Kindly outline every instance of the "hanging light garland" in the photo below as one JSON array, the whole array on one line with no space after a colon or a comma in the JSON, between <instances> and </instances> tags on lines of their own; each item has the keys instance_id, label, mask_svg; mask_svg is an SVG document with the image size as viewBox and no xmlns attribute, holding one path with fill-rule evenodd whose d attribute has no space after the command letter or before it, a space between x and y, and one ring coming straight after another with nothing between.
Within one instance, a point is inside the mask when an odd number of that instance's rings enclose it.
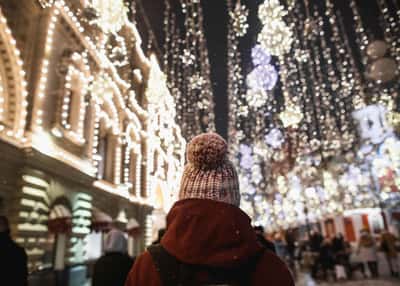
<instances>
[{"instance_id":1,"label":"hanging light garland","mask_svg":"<svg viewBox=\"0 0 400 286\"><path fill-rule=\"evenodd\" d=\"M229 15L232 21L232 28L238 37L242 37L246 34L249 27L247 20L249 13L249 12L245 5L241 5L239 0L236 5L234 10L229 12Z\"/></svg>"},{"instance_id":2,"label":"hanging light garland","mask_svg":"<svg viewBox=\"0 0 400 286\"><path fill-rule=\"evenodd\" d=\"M165 39L164 46L164 66L168 79L168 84L176 98L177 106L177 119L182 129L184 137L188 139L199 133L206 131L213 131L215 128L214 112L208 112L213 109L214 104L213 99L213 92L210 73L211 75L206 39L204 35L203 18L203 13L200 1L182 0L179 1L179 6L184 19L182 24L178 21L177 16L168 0L165 1L164 24ZM195 102L199 104L192 104Z\"/></svg>"},{"instance_id":3,"label":"hanging light garland","mask_svg":"<svg viewBox=\"0 0 400 286\"><path fill-rule=\"evenodd\" d=\"M98 14L97 18L92 21L96 24L102 29L104 33L114 33L118 32L127 21L127 15L128 9L125 4L123 0L117 0L113 1L105 0L92 0L92 7L96 10Z\"/></svg>"}]
</instances>

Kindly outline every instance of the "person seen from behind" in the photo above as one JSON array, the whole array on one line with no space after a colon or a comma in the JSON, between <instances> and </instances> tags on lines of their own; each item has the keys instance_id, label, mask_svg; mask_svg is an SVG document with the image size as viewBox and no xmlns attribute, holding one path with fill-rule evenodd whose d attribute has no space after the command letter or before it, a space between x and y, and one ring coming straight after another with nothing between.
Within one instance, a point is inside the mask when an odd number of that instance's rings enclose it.
<instances>
[{"instance_id":1,"label":"person seen from behind","mask_svg":"<svg viewBox=\"0 0 400 286\"><path fill-rule=\"evenodd\" d=\"M376 244L374 239L370 233L367 229L363 229L360 233L360 238L357 252L364 265L366 264L370 273L372 277L378 277L377 254Z\"/></svg>"},{"instance_id":2,"label":"person seen from behind","mask_svg":"<svg viewBox=\"0 0 400 286\"><path fill-rule=\"evenodd\" d=\"M0 216L0 267L1 279L0 285L25 286L27 285L27 278L28 274L27 265L27 256L25 250L21 247L16 244L12 239L10 233L10 228L8 220L6 216Z\"/></svg>"},{"instance_id":3,"label":"person seen from behind","mask_svg":"<svg viewBox=\"0 0 400 286\"><path fill-rule=\"evenodd\" d=\"M386 257L391 273L391 275L395 277L399 277L399 265L397 249L397 245L400 241L395 235L390 232L386 230L384 230L381 235L381 249L384 253Z\"/></svg>"},{"instance_id":4,"label":"person seen from behind","mask_svg":"<svg viewBox=\"0 0 400 286\"><path fill-rule=\"evenodd\" d=\"M252 285L263 286L267 285L294 286L291 274L283 262L275 255L261 246L251 225L250 218L239 208L240 200L239 184L237 174L232 164L227 157L227 145L224 139L215 133L207 133L194 137L187 147L187 163L184 169L179 195L179 201L175 203L167 216L167 230L159 245L152 246L144 253L138 257L126 281L126 286L197 285Z\"/></svg>"},{"instance_id":5,"label":"person seen from behind","mask_svg":"<svg viewBox=\"0 0 400 286\"><path fill-rule=\"evenodd\" d=\"M105 254L95 263L92 284L94 286L123 286L125 281L134 261L127 253L127 240L123 232L116 228L112 228L106 236L105 249Z\"/></svg>"}]
</instances>

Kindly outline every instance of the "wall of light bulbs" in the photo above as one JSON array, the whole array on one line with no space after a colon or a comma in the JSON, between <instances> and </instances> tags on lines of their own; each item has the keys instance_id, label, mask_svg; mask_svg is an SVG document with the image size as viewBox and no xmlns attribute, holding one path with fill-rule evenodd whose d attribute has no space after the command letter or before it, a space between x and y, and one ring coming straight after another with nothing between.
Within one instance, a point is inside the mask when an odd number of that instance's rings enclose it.
<instances>
[{"instance_id":1,"label":"wall of light bulbs","mask_svg":"<svg viewBox=\"0 0 400 286\"><path fill-rule=\"evenodd\" d=\"M92 186L78 186L90 194L94 190L107 192L129 203L144 206L147 211L155 204L157 182L162 182L163 210L168 211L175 199L184 162L185 142L179 126L175 120L176 104L167 84L166 78L154 56L147 58L140 47L140 36L134 24L128 21L126 15L117 23L105 23L115 18L105 14L98 22L89 23L78 11L89 7L92 2L68 3L61 0L51 1L41 1L42 19L47 29L43 33L43 40L39 64L37 71L37 82L32 76L33 85L30 126L26 124L27 108L28 104L24 68L14 38L0 9L0 46L8 51L1 60L5 67L10 67L7 74L0 73L0 139L19 147L30 148L42 155L56 160L91 178ZM70 263L81 262L84 244L83 237L88 231L87 211L100 202L95 197L82 194L72 201L74 214ZM33 208L42 206L44 200L49 204L53 198L47 197L48 182L40 176L25 173L26 181L23 188L24 195L19 206ZM61 56L57 58L58 38L71 35L78 44L69 55L59 79L59 86L49 83L50 71L60 66ZM111 154L99 153L99 138L108 133L112 138L112 147L107 150L112 153L112 175L108 181L98 176L99 162ZM134 82L125 66L134 56L140 59L138 68L141 72L145 93L145 102L138 102ZM18 225L20 232L38 231L37 243L48 243L44 236L47 229L43 219L37 224L26 221ZM117 36L118 49L106 47L111 29ZM22 211L19 215L22 220L37 216L36 212L29 213ZM40 249L29 246L29 257L41 254ZM48 107L52 95L58 96L57 106ZM18 239L25 244L34 240L24 234ZM135 50L127 49L127 43L135 42ZM40 262L31 260L31 267L39 266ZM69 33L59 33L64 26L68 28ZM117 13L128 13L123 6ZM100 9L97 13L109 13ZM94 26L102 28L94 32ZM44 205L44 210L48 212L48 206ZM120 61L121 52L124 60Z\"/></svg>"},{"instance_id":2,"label":"wall of light bulbs","mask_svg":"<svg viewBox=\"0 0 400 286\"><path fill-rule=\"evenodd\" d=\"M1 62L3 66L1 73L1 100L0 98L1 106L0 133L1 138L5 140L10 141L16 144L20 144L25 142L24 135L24 130L26 122L27 110L27 96L28 94L26 89L27 85L23 63L21 59L21 54L16 45L16 41L13 36L12 32L8 26L7 20L0 9L0 47L6 52L2 54Z\"/></svg>"}]
</instances>

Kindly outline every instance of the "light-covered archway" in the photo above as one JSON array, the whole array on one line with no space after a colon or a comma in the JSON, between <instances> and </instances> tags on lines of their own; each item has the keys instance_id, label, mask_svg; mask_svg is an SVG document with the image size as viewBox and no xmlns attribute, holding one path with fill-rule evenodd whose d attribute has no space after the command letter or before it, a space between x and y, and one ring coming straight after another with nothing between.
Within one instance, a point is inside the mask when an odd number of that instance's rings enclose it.
<instances>
[{"instance_id":1,"label":"light-covered archway","mask_svg":"<svg viewBox=\"0 0 400 286\"><path fill-rule=\"evenodd\" d=\"M10 29L7 24L7 21L0 8L0 135L9 139L16 139L20 142L24 134L24 130L26 122L27 108L27 103L26 99L27 95L26 87L25 72L23 69L23 63L21 59L20 52L16 45L16 41L13 37Z\"/></svg>"}]
</instances>

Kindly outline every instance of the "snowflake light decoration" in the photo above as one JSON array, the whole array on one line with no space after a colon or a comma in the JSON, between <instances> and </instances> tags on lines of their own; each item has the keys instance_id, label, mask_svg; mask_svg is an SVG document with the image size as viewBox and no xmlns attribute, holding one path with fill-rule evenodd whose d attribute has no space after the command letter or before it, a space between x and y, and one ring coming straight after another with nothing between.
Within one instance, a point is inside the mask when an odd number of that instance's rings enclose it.
<instances>
[{"instance_id":1,"label":"snowflake light decoration","mask_svg":"<svg viewBox=\"0 0 400 286\"><path fill-rule=\"evenodd\" d=\"M269 64L265 65L261 65L256 67L247 77L247 84L251 89L258 90L265 90L269 91L273 89L276 84L278 79L278 75L276 70L275 70L274 66L273 66Z\"/></svg>"},{"instance_id":2,"label":"snowflake light decoration","mask_svg":"<svg viewBox=\"0 0 400 286\"><path fill-rule=\"evenodd\" d=\"M271 56L259 43L252 48L252 54L251 52L252 60L254 66L265 65L269 64L271 60Z\"/></svg>"},{"instance_id":3,"label":"snowflake light decoration","mask_svg":"<svg viewBox=\"0 0 400 286\"><path fill-rule=\"evenodd\" d=\"M116 33L124 26L128 19L127 16L128 9L125 4L123 0L92 0L92 4L93 8L97 11L99 17L92 21L95 23L102 29L104 33Z\"/></svg>"},{"instance_id":4,"label":"snowflake light decoration","mask_svg":"<svg viewBox=\"0 0 400 286\"><path fill-rule=\"evenodd\" d=\"M287 11L285 11L283 6L279 2L278 0L267 0L259 7L259 17L264 26L260 34L259 35L258 40L264 49L266 49L271 55L280 56L285 54L290 50L293 39L293 33L291 28L287 26L283 19L283 17L287 15Z\"/></svg>"},{"instance_id":5,"label":"snowflake light decoration","mask_svg":"<svg viewBox=\"0 0 400 286\"><path fill-rule=\"evenodd\" d=\"M189 49L185 49L184 48L183 53L180 57L181 60L184 65L187 66L193 65L195 60L195 56L193 55Z\"/></svg>"},{"instance_id":6,"label":"snowflake light decoration","mask_svg":"<svg viewBox=\"0 0 400 286\"><path fill-rule=\"evenodd\" d=\"M254 157L246 155L248 156L242 156L240 162L240 167L244 169L245 170L250 170L252 167L254 163L254 162L253 158Z\"/></svg>"},{"instance_id":7,"label":"snowflake light decoration","mask_svg":"<svg viewBox=\"0 0 400 286\"><path fill-rule=\"evenodd\" d=\"M284 137L282 133L279 129L275 128L274 128L265 136L265 140L266 144L270 145L272 148L277 149L281 147L284 142Z\"/></svg>"},{"instance_id":8,"label":"snowflake light decoration","mask_svg":"<svg viewBox=\"0 0 400 286\"><path fill-rule=\"evenodd\" d=\"M243 37L247 32L249 26L247 22L247 17L248 19L249 12L245 5L240 5L240 2L238 2L234 10L229 13L230 16L232 20L232 26L234 31L238 37Z\"/></svg>"},{"instance_id":9,"label":"snowflake light decoration","mask_svg":"<svg viewBox=\"0 0 400 286\"><path fill-rule=\"evenodd\" d=\"M279 116L285 128L291 126L295 126L300 123L303 118L303 115L300 107L292 103L289 103L286 107L285 109Z\"/></svg>"},{"instance_id":10,"label":"snowflake light decoration","mask_svg":"<svg viewBox=\"0 0 400 286\"><path fill-rule=\"evenodd\" d=\"M267 102L268 96L265 90L259 89L249 89L246 94L246 98L249 105L250 106L254 108L259 108L261 107Z\"/></svg>"},{"instance_id":11,"label":"snowflake light decoration","mask_svg":"<svg viewBox=\"0 0 400 286\"><path fill-rule=\"evenodd\" d=\"M250 156L252 153L252 148L249 146L245 144L240 144L239 149L240 154L243 156Z\"/></svg>"},{"instance_id":12,"label":"snowflake light decoration","mask_svg":"<svg viewBox=\"0 0 400 286\"><path fill-rule=\"evenodd\" d=\"M264 49L265 49L273 55L277 56L281 56L285 54L290 50L293 39L293 33L291 29L282 21L275 21L271 22L264 26L261 32L258 37L258 40Z\"/></svg>"},{"instance_id":13,"label":"snowflake light decoration","mask_svg":"<svg viewBox=\"0 0 400 286\"><path fill-rule=\"evenodd\" d=\"M280 4L279 0L267 0L262 4L260 5L258 13L261 21L264 25L266 25L272 20L276 20L280 21L283 17L287 15L287 11L285 11L284 7Z\"/></svg>"},{"instance_id":14,"label":"snowflake light decoration","mask_svg":"<svg viewBox=\"0 0 400 286\"><path fill-rule=\"evenodd\" d=\"M247 117L249 113L249 109L247 105L242 105L238 107L238 115L243 117Z\"/></svg>"},{"instance_id":15,"label":"snowflake light decoration","mask_svg":"<svg viewBox=\"0 0 400 286\"><path fill-rule=\"evenodd\" d=\"M197 73L193 75L189 78L189 84L191 89L194 90L200 90L203 86L205 84L205 80L204 79L200 74Z\"/></svg>"}]
</instances>

